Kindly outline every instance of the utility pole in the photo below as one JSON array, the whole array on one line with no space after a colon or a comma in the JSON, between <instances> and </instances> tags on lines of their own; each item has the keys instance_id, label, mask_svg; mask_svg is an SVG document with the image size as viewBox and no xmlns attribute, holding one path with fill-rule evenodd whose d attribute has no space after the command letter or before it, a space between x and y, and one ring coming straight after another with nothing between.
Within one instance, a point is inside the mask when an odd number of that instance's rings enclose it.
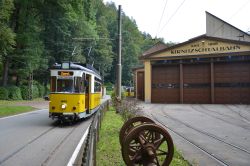
<instances>
[{"instance_id":1,"label":"utility pole","mask_svg":"<svg viewBox=\"0 0 250 166\"><path fill-rule=\"evenodd\" d=\"M121 98L121 80L122 76L121 78L122 73L121 70L122 72L121 59L121 49L122 41L121 26L122 22L121 24L121 5L119 5L118 14L118 55L117 70L116 87L117 85L116 90L116 96L118 99L119 101Z\"/></svg>"}]
</instances>

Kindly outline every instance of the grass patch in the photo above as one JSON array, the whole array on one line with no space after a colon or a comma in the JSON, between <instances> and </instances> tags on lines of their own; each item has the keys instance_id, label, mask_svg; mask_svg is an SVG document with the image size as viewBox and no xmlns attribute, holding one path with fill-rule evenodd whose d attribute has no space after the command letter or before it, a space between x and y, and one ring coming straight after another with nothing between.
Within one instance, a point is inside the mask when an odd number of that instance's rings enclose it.
<instances>
[{"instance_id":1,"label":"grass patch","mask_svg":"<svg viewBox=\"0 0 250 166\"><path fill-rule=\"evenodd\" d=\"M97 165L100 166L126 166L122 158L121 151L121 149L119 141L119 136L120 128L122 127L123 123L121 116L115 113L115 112L114 108L110 107L110 110L106 112L103 120L100 132L100 140L97 145ZM183 158L179 152L175 150L174 157L171 163L171 166L190 166L190 164L185 160Z\"/></svg>"},{"instance_id":2,"label":"grass patch","mask_svg":"<svg viewBox=\"0 0 250 166\"><path fill-rule=\"evenodd\" d=\"M29 102L31 101L21 100L17 100L13 101L9 100L0 100L0 117L9 116L31 111L32 111L36 109L30 106L21 106L17 104ZM34 100L32 101L43 101L42 97Z\"/></svg>"},{"instance_id":3,"label":"grass patch","mask_svg":"<svg viewBox=\"0 0 250 166\"><path fill-rule=\"evenodd\" d=\"M100 141L98 142L97 149L97 165L100 166L126 166L124 162L123 161L120 149L119 137L119 133L120 129L123 124L122 118L118 115L116 114L114 109L111 107L109 111L106 112L101 126L100 135Z\"/></svg>"},{"instance_id":4,"label":"grass patch","mask_svg":"<svg viewBox=\"0 0 250 166\"><path fill-rule=\"evenodd\" d=\"M13 105L21 103L28 103L32 101L44 101L44 99L42 98L35 98L37 99L29 100L0 100L0 106L3 105Z\"/></svg>"},{"instance_id":5,"label":"grass patch","mask_svg":"<svg viewBox=\"0 0 250 166\"><path fill-rule=\"evenodd\" d=\"M8 116L13 115L14 115L22 113L31 111L35 110L35 108L28 106L14 106L4 105L0 105L0 117Z\"/></svg>"},{"instance_id":6,"label":"grass patch","mask_svg":"<svg viewBox=\"0 0 250 166\"><path fill-rule=\"evenodd\" d=\"M111 96L113 91L106 91L106 95L110 95Z\"/></svg>"}]
</instances>

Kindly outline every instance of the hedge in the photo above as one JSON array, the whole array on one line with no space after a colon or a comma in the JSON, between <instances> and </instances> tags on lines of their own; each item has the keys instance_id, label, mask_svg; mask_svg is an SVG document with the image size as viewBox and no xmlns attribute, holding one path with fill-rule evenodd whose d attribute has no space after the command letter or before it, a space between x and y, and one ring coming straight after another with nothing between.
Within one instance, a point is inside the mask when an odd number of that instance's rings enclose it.
<instances>
[{"instance_id":1,"label":"hedge","mask_svg":"<svg viewBox=\"0 0 250 166\"><path fill-rule=\"evenodd\" d=\"M28 100L29 98L29 90L28 86L24 86L24 85L20 87L21 91L22 97L24 100Z\"/></svg>"},{"instance_id":2,"label":"hedge","mask_svg":"<svg viewBox=\"0 0 250 166\"><path fill-rule=\"evenodd\" d=\"M39 84L37 85L39 92L39 97L44 97L45 95L45 87L43 85Z\"/></svg>"},{"instance_id":3,"label":"hedge","mask_svg":"<svg viewBox=\"0 0 250 166\"><path fill-rule=\"evenodd\" d=\"M22 100L22 97L20 88L16 86L10 86L9 88L8 86L9 95L8 96L10 100Z\"/></svg>"},{"instance_id":4,"label":"hedge","mask_svg":"<svg viewBox=\"0 0 250 166\"><path fill-rule=\"evenodd\" d=\"M4 87L0 87L0 100L29 100L29 87L27 85L23 85L20 87L14 86ZM37 83L32 86L32 99L45 96L46 90L48 94L48 90L42 85Z\"/></svg>"},{"instance_id":5,"label":"hedge","mask_svg":"<svg viewBox=\"0 0 250 166\"><path fill-rule=\"evenodd\" d=\"M7 88L5 87L0 87L0 100L8 100L9 92Z\"/></svg>"},{"instance_id":6,"label":"hedge","mask_svg":"<svg viewBox=\"0 0 250 166\"><path fill-rule=\"evenodd\" d=\"M39 97L39 90L37 85L33 85L32 88L32 98L34 99Z\"/></svg>"}]
</instances>

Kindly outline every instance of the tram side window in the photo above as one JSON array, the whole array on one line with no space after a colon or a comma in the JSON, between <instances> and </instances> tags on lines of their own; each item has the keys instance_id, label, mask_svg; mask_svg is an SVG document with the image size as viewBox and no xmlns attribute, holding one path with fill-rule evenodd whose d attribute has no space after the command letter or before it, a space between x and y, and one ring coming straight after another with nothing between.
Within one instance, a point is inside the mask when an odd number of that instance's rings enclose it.
<instances>
[{"instance_id":1,"label":"tram side window","mask_svg":"<svg viewBox=\"0 0 250 166\"><path fill-rule=\"evenodd\" d=\"M101 92L101 84L99 82L95 82L94 89L95 92Z\"/></svg>"},{"instance_id":2,"label":"tram side window","mask_svg":"<svg viewBox=\"0 0 250 166\"><path fill-rule=\"evenodd\" d=\"M74 88L75 86L75 92L79 92L77 93L83 92L82 81L81 77L75 77L75 83Z\"/></svg>"},{"instance_id":3,"label":"tram side window","mask_svg":"<svg viewBox=\"0 0 250 166\"><path fill-rule=\"evenodd\" d=\"M50 85L50 90L51 92L55 92L56 90L56 76L52 76L51 78Z\"/></svg>"}]
</instances>

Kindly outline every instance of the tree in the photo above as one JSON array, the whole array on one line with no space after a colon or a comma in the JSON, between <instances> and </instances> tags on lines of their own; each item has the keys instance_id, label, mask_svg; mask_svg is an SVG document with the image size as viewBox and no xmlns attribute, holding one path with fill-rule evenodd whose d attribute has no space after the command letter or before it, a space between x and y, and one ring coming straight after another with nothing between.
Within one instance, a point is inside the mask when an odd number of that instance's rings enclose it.
<instances>
[{"instance_id":1,"label":"tree","mask_svg":"<svg viewBox=\"0 0 250 166\"><path fill-rule=\"evenodd\" d=\"M44 51L43 44L42 39L41 41L40 35L42 28L41 19L41 15L39 15L38 4L35 0L31 1L24 0L20 0L15 3L17 9L19 13L15 24L19 26L15 27L17 47L13 53L13 56L11 70L12 74L17 75L17 80L16 84L19 85L19 80L26 80L31 77L33 77L33 71L40 67L41 57ZM30 79L27 80L32 81Z\"/></svg>"},{"instance_id":2,"label":"tree","mask_svg":"<svg viewBox=\"0 0 250 166\"><path fill-rule=\"evenodd\" d=\"M5 86L7 85L8 75L9 62L10 56L9 54L13 51L15 44L15 34L11 28L9 27L11 15L13 11L14 7L13 0L6 0L0 2L0 44L0 56L2 60L4 66L2 80L2 85Z\"/></svg>"}]
</instances>

